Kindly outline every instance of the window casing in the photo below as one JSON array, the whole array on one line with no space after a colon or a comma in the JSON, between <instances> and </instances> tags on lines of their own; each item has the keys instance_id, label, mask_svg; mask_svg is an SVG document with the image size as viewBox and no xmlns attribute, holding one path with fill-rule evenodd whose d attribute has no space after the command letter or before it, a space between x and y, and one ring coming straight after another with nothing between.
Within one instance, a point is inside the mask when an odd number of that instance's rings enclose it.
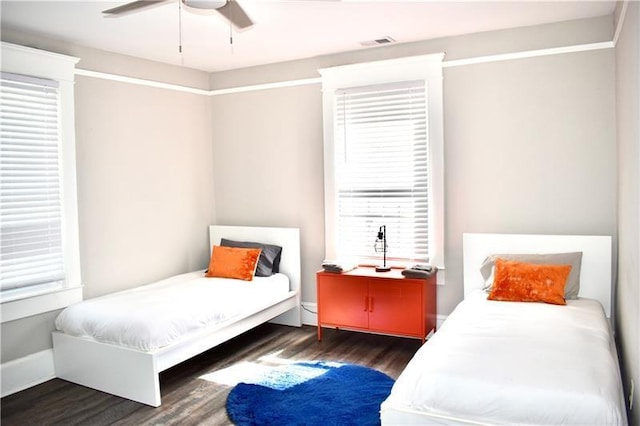
<instances>
[{"instance_id":1,"label":"window casing","mask_svg":"<svg viewBox=\"0 0 640 426\"><path fill-rule=\"evenodd\" d=\"M9 321L64 307L82 299L80 271L75 167L74 104L73 87L76 58L10 44L2 43L2 73L0 87L0 132L2 140L0 144L1 161L0 178L0 230L2 239L0 257L0 302L2 306L2 322Z\"/></svg>"},{"instance_id":2,"label":"window casing","mask_svg":"<svg viewBox=\"0 0 640 426\"><path fill-rule=\"evenodd\" d=\"M382 257L372 249L379 226L386 225L388 246L387 258L402 264L427 261L443 269L443 151L442 128L442 76L441 65L443 53L392 60L330 68L321 70L323 81L324 133L325 147L325 219L326 253L327 258L350 259L363 264Z\"/></svg>"}]
</instances>

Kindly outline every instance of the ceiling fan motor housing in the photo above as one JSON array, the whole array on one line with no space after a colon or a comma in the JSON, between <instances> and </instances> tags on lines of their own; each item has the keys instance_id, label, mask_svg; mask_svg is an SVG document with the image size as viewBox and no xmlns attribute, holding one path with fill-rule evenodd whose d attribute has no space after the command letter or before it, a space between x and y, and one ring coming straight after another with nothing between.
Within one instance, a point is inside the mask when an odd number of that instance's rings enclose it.
<instances>
[{"instance_id":1,"label":"ceiling fan motor housing","mask_svg":"<svg viewBox=\"0 0 640 426\"><path fill-rule=\"evenodd\" d=\"M198 9L219 9L227 3L227 0L182 0L186 6Z\"/></svg>"}]
</instances>

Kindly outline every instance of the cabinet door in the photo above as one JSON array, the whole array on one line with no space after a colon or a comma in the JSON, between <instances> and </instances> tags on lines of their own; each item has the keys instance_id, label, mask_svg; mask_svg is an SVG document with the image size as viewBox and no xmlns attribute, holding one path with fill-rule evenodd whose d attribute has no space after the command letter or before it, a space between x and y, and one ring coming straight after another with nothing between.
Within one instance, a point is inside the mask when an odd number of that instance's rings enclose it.
<instances>
[{"instance_id":1,"label":"cabinet door","mask_svg":"<svg viewBox=\"0 0 640 426\"><path fill-rule=\"evenodd\" d=\"M370 306L369 326L371 330L396 334L402 334L422 337L423 333L422 290L423 285L420 281L398 280L370 280L369 284Z\"/></svg>"},{"instance_id":2,"label":"cabinet door","mask_svg":"<svg viewBox=\"0 0 640 426\"><path fill-rule=\"evenodd\" d=\"M321 324L328 324L338 326L364 328L368 328L367 296L367 279L358 277L330 276L318 276L318 296L319 320Z\"/></svg>"}]
</instances>

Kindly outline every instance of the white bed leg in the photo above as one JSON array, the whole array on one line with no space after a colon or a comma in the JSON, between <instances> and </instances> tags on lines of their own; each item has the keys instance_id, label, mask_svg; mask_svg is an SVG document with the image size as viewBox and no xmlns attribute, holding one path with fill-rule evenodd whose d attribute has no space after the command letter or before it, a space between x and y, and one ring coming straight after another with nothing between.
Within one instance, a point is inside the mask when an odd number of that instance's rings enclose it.
<instances>
[{"instance_id":1,"label":"white bed leg","mask_svg":"<svg viewBox=\"0 0 640 426\"><path fill-rule=\"evenodd\" d=\"M56 377L78 384L145 404L156 407L161 405L159 377L152 355L111 345L107 345L66 335L55 331L53 337L55 371Z\"/></svg>"}]
</instances>

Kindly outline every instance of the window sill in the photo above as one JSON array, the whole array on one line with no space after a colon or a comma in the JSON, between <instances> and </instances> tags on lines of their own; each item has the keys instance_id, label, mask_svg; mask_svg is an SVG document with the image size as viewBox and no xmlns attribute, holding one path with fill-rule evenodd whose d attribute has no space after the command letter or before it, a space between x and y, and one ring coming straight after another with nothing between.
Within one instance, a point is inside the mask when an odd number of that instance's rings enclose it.
<instances>
[{"instance_id":1,"label":"window sill","mask_svg":"<svg viewBox=\"0 0 640 426\"><path fill-rule=\"evenodd\" d=\"M26 295L25 297L18 299L2 301L0 305L1 317L1 323L12 321L31 316L64 308L83 300L82 286L61 288L43 293Z\"/></svg>"}]
</instances>

